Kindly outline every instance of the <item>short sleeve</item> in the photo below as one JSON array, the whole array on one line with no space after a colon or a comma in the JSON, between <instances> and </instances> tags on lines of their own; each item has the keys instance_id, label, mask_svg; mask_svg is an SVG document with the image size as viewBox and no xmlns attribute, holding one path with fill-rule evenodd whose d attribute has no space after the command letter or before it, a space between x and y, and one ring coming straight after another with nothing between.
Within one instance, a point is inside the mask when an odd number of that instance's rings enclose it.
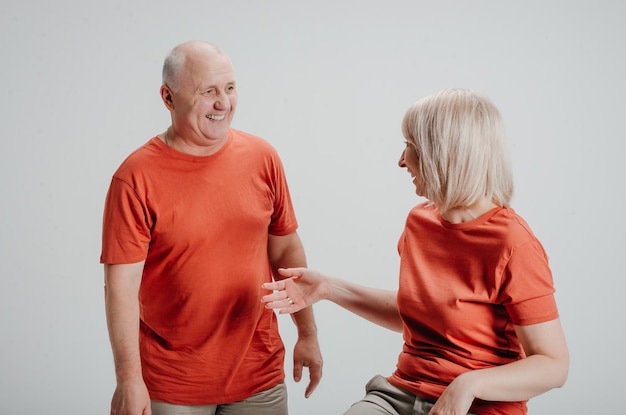
<instances>
[{"instance_id":1,"label":"short sleeve","mask_svg":"<svg viewBox=\"0 0 626 415\"><path fill-rule=\"evenodd\" d=\"M146 258L150 241L150 228L147 209L130 185L118 178L114 177L111 182L106 198L103 218L102 249L100 262L107 264L119 264L140 262Z\"/></svg>"},{"instance_id":2,"label":"short sleeve","mask_svg":"<svg viewBox=\"0 0 626 415\"><path fill-rule=\"evenodd\" d=\"M296 231L298 226L294 209L292 202L290 193L282 163L277 153L273 150L272 159L272 178L274 189L274 210L271 218L271 222L269 228L269 233L273 235L282 236L290 234Z\"/></svg>"},{"instance_id":3,"label":"short sleeve","mask_svg":"<svg viewBox=\"0 0 626 415\"><path fill-rule=\"evenodd\" d=\"M538 241L534 239L518 247L514 248L504 272L503 281L500 292L500 298L508 313L513 324L520 325L528 325L542 323L558 318L558 312L554 296L554 287L552 274L548 263L548 259L544 249Z\"/></svg>"}]
</instances>

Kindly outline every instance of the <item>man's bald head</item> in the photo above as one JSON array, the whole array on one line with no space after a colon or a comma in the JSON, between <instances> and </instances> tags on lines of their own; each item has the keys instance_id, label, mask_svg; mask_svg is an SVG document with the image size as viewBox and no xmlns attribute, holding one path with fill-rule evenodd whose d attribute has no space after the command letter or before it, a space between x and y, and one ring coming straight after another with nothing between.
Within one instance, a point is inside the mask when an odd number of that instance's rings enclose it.
<instances>
[{"instance_id":1,"label":"man's bald head","mask_svg":"<svg viewBox=\"0 0 626 415\"><path fill-rule=\"evenodd\" d=\"M174 91L178 91L180 84L180 78L193 64L199 60L211 61L217 58L228 59L227 55L215 45L205 41L194 40L181 43L169 52L164 61L162 73L162 82Z\"/></svg>"}]
</instances>

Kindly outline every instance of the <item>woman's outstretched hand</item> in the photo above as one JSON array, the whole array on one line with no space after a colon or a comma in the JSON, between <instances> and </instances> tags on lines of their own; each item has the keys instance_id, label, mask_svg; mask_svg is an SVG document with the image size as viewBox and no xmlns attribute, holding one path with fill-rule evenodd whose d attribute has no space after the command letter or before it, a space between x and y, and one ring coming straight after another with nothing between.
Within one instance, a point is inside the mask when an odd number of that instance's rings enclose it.
<instances>
[{"instance_id":1,"label":"woman's outstretched hand","mask_svg":"<svg viewBox=\"0 0 626 415\"><path fill-rule=\"evenodd\" d=\"M262 287L273 292L262 297L261 301L265 303L265 307L269 309L280 309L280 314L294 313L315 303L320 300L328 298L329 294L328 286L324 277L319 272L305 268L292 268L282 269L278 270L281 276L285 277L284 279L269 283L264 283Z\"/></svg>"}]
</instances>

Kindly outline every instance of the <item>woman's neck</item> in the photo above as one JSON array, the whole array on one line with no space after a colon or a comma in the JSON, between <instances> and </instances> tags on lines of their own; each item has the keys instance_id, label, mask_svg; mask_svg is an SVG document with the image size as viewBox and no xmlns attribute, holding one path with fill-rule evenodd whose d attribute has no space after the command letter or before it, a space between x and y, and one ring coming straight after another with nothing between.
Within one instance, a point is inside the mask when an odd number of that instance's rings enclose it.
<instances>
[{"instance_id":1,"label":"woman's neck","mask_svg":"<svg viewBox=\"0 0 626 415\"><path fill-rule=\"evenodd\" d=\"M454 224L472 221L483 215L499 205L488 199L482 199L470 206L464 207L457 207L449 209L444 212L440 212L441 217L446 221Z\"/></svg>"}]
</instances>

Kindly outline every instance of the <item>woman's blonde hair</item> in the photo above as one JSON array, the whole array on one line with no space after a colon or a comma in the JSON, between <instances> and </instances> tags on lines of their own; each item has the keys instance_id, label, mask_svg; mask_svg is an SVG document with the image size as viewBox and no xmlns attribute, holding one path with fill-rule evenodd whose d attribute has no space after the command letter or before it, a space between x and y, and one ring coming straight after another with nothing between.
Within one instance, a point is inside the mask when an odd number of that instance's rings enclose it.
<instances>
[{"instance_id":1,"label":"woman's blonde hair","mask_svg":"<svg viewBox=\"0 0 626 415\"><path fill-rule=\"evenodd\" d=\"M433 95L421 99L408 109L403 119L402 130L406 139L415 145L418 157L419 174L424 185L423 196L435 204L442 212L455 207L469 207L484 197L501 206L509 206L513 191L513 181L508 152L506 148L504 129L499 111L488 98L467 89L445 89Z\"/></svg>"}]
</instances>

